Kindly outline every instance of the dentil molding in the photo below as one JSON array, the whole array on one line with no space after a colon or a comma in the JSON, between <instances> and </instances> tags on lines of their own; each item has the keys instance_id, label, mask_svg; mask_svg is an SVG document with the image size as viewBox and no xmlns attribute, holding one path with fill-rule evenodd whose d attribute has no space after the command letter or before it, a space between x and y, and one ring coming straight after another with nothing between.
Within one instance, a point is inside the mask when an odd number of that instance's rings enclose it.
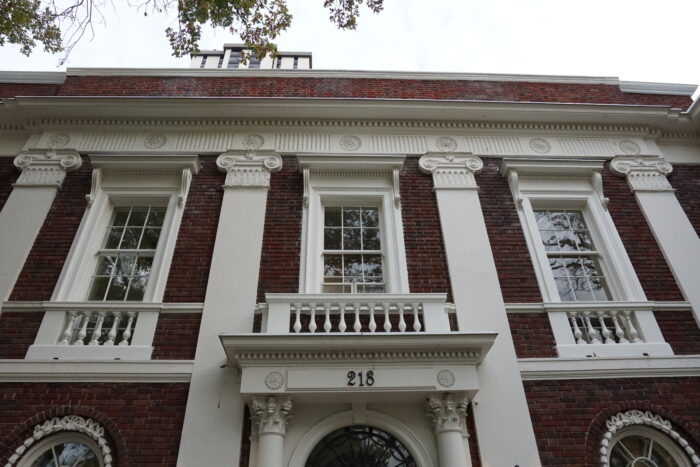
<instances>
[{"instance_id":1,"label":"dentil molding","mask_svg":"<svg viewBox=\"0 0 700 467\"><path fill-rule=\"evenodd\" d=\"M226 179L224 184L224 188L266 188L270 186L270 174L280 170L282 166L282 158L276 153L269 151L257 151L253 149L249 149L244 151L236 151L232 150L220 155L217 159L216 163L219 170L226 173Z\"/></svg>"},{"instance_id":2,"label":"dentil molding","mask_svg":"<svg viewBox=\"0 0 700 467\"><path fill-rule=\"evenodd\" d=\"M482 160L478 157L468 153L456 153L450 152L445 154L429 154L420 158L419 163L420 170L424 173L433 175L434 189L478 189L474 175L482 170L484 165Z\"/></svg>"},{"instance_id":3,"label":"dentil molding","mask_svg":"<svg viewBox=\"0 0 700 467\"><path fill-rule=\"evenodd\" d=\"M670 192L674 191L666 176L672 172L672 165L663 158L659 156L651 155L631 155L627 156L619 156L612 160L610 168L613 173L620 176L626 176L629 185L632 191L651 192Z\"/></svg>"},{"instance_id":4,"label":"dentil molding","mask_svg":"<svg viewBox=\"0 0 700 467\"><path fill-rule=\"evenodd\" d=\"M284 436L286 431L286 426L289 420L293 404L290 397L265 396L253 396L250 401L251 418L254 426L254 434L258 436L269 434L276 434Z\"/></svg>"},{"instance_id":5,"label":"dentil molding","mask_svg":"<svg viewBox=\"0 0 700 467\"><path fill-rule=\"evenodd\" d=\"M14 158L14 165L22 172L15 183L16 186L38 187L49 186L60 187L64 179L67 172L80 168L82 164L82 160L80 156L76 151L70 150L61 150L51 149L45 152L41 150L23 152Z\"/></svg>"},{"instance_id":6,"label":"dentil molding","mask_svg":"<svg viewBox=\"0 0 700 467\"><path fill-rule=\"evenodd\" d=\"M466 416L469 403L467 396L463 394L455 395L448 393L443 394L430 395L427 400L427 414L434 424L435 432L439 434L444 432L453 431L459 432L464 436L468 435L466 424Z\"/></svg>"}]
</instances>

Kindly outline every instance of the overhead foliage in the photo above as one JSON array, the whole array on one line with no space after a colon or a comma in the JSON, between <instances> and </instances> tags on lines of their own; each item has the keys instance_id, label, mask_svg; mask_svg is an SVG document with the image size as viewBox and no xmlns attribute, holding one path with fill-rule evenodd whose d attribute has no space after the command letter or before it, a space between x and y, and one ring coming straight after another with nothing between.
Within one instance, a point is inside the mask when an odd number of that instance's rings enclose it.
<instances>
[{"instance_id":1,"label":"overhead foliage","mask_svg":"<svg viewBox=\"0 0 700 467\"><path fill-rule=\"evenodd\" d=\"M198 51L203 26L207 25L226 29L232 34L239 37L258 57L276 54L276 49L273 40L283 31L290 27L292 19L286 0L130 0L128 5L146 14L177 12L177 26L166 28L165 32L175 56L182 57ZM21 53L28 55L41 43L45 51L53 53L63 52L59 65L64 64L73 49L88 31L94 38L95 32L92 22L103 17L103 8L114 8L112 0L0 0L0 44L19 44ZM323 0L323 5L330 13L329 19L340 29L355 30L361 6L365 6L376 14L383 9L383 0Z\"/></svg>"}]
</instances>

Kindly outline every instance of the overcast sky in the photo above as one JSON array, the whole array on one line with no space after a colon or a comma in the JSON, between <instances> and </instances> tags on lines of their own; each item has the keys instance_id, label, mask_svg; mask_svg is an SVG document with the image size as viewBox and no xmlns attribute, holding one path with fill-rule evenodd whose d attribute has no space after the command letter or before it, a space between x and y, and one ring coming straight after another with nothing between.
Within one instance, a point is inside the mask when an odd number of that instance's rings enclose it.
<instances>
[{"instance_id":1,"label":"overcast sky","mask_svg":"<svg viewBox=\"0 0 700 467\"><path fill-rule=\"evenodd\" d=\"M288 0L294 18L292 28L277 40L279 50L312 51L315 69L346 69L496 73L615 76L625 80L699 84L700 80L700 60L698 56L700 5L699 0L606 0L569 1L558 0L385 0L385 10L377 16L363 10L357 31L336 31L329 21L321 0ZM123 5L125 0L113 0L119 11L105 10L105 24L96 24L94 40L87 38L75 48L67 67L187 67L190 60L173 58L163 31L172 21L172 17L156 14L147 16ZM28 57L21 55L15 46L0 47L0 58L6 70L57 70L58 56L37 52ZM201 49L220 49L224 42L239 42L225 31L207 30L200 44Z\"/></svg>"}]
</instances>

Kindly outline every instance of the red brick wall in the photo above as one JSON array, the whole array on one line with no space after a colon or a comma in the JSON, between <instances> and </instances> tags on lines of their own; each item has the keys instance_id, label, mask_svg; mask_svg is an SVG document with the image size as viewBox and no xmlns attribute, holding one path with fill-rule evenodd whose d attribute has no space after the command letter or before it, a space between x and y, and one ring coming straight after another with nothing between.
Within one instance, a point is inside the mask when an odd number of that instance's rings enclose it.
<instances>
[{"instance_id":1,"label":"red brick wall","mask_svg":"<svg viewBox=\"0 0 700 467\"><path fill-rule=\"evenodd\" d=\"M526 358L557 357L556 344L547 313L508 313L508 318L516 353L518 358Z\"/></svg>"},{"instance_id":2,"label":"red brick wall","mask_svg":"<svg viewBox=\"0 0 700 467\"><path fill-rule=\"evenodd\" d=\"M452 301L450 281L436 197L433 188L432 176L421 173L418 167L418 158L407 158L400 177L401 206L409 284L410 292L415 293L448 293L448 301Z\"/></svg>"},{"instance_id":3,"label":"red brick wall","mask_svg":"<svg viewBox=\"0 0 700 467\"><path fill-rule=\"evenodd\" d=\"M272 174L270 188L268 192L258 286L258 302L265 302L264 293L299 293L300 263L303 199L303 184L302 175L298 172L296 157L286 155L283 159L283 166L280 172Z\"/></svg>"},{"instance_id":4,"label":"red brick wall","mask_svg":"<svg viewBox=\"0 0 700 467\"><path fill-rule=\"evenodd\" d=\"M115 465L151 467L175 466L177 457L189 386L184 383L4 383L0 387L0 464L4 464L11 453L29 436L34 425L54 416L75 414L95 419L104 426L116 459Z\"/></svg>"},{"instance_id":5,"label":"red brick wall","mask_svg":"<svg viewBox=\"0 0 700 467\"><path fill-rule=\"evenodd\" d=\"M5 312L0 315L0 359L24 359L29 346L33 344L44 314L43 312Z\"/></svg>"},{"instance_id":6,"label":"red brick wall","mask_svg":"<svg viewBox=\"0 0 700 467\"><path fill-rule=\"evenodd\" d=\"M673 310L671 311L655 311L654 315L660 328L665 340L672 348L675 354L679 355L696 354L700 354L700 329L696 323L691 311L687 310L681 311Z\"/></svg>"},{"instance_id":7,"label":"red brick wall","mask_svg":"<svg viewBox=\"0 0 700 467\"><path fill-rule=\"evenodd\" d=\"M673 164L673 171L668 177L670 182L676 191L676 195L679 201L695 230L698 235L700 234L700 165L689 165Z\"/></svg>"},{"instance_id":8,"label":"red brick wall","mask_svg":"<svg viewBox=\"0 0 700 467\"><path fill-rule=\"evenodd\" d=\"M12 184L15 182L20 172L14 166L12 157L0 157L0 210L1 212L13 188Z\"/></svg>"},{"instance_id":9,"label":"red brick wall","mask_svg":"<svg viewBox=\"0 0 700 467\"><path fill-rule=\"evenodd\" d=\"M202 164L200 172L193 177L178 235L163 300L165 302L182 302L193 303L204 302L223 195L222 187L226 175L217 169L214 156L200 156Z\"/></svg>"},{"instance_id":10,"label":"red brick wall","mask_svg":"<svg viewBox=\"0 0 700 467\"><path fill-rule=\"evenodd\" d=\"M439 80L408 80L353 78L320 78L226 77L209 77L89 76L69 76L58 95L69 96L144 96L293 97L457 100L480 101L561 102L660 105L685 109L692 103L691 97L630 93L623 93L618 86L608 85L514 82Z\"/></svg>"},{"instance_id":11,"label":"red brick wall","mask_svg":"<svg viewBox=\"0 0 700 467\"><path fill-rule=\"evenodd\" d=\"M533 424L543 466L572 467L599 466L598 455L599 443L605 431L605 421L616 413L632 409L649 410L671 421L676 429L697 451L700 447L700 378L640 378L634 379L568 380L548 381L525 381L524 385Z\"/></svg>"},{"instance_id":12,"label":"red brick wall","mask_svg":"<svg viewBox=\"0 0 700 467\"><path fill-rule=\"evenodd\" d=\"M684 299L652 233L625 178L616 176L606 169L603 173L605 195L610 198L609 211L648 299L656 301L675 301Z\"/></svg>"},{"instance_id":13,"label":"red brick wall","mask_svg":"<svg viewBox=\"0 0 700 467\"><path fill-rule=\"evenodd\" d=\"M198 335L201 319L201 313L161 313L158 318L157 326L153 343L154 350L152 355L152 359L170 359L175 360L182 359L189 360L194 359L197 343Z\"/></svg>"},{"instance_id":14,"label":"red brick wall","mask_svg":"<svg viewBox=\"0 0 700 467\"><path fill-rule=\"evenodd\" d=\"M60 88L60 84L38 84L16 83L0 83L0 98L12 98L18 96L55 96Z\"/></svg>"},{"instance_id":15,"label":"red brick wall","mask_svg":"<svg viewBox=\"0 0 700 467\"><path fill-rule=\"evenodd\" d=\"M62 187L58 192L50 210L30 252L10 297L10 301L49 301L77 231L86 207L85 195L90 192L91 176L91 163L84 157L82 168L67 174Z\"/></svg>"},{"instance_id":16,"label":"red brick wall","mask_svg":"<svg viewBox=\"0 0 700 467\"><path fill-rule=\"evenodd\" d=\"M481 174L476 176L479 189L479 196L487 230L498 274L503 297L506 303L531 302L541 302L542 298L519 218L507 179L499 174L498 169L500 160L491 158L484 158L484 168Z\"/></svg>"}]
</instances>

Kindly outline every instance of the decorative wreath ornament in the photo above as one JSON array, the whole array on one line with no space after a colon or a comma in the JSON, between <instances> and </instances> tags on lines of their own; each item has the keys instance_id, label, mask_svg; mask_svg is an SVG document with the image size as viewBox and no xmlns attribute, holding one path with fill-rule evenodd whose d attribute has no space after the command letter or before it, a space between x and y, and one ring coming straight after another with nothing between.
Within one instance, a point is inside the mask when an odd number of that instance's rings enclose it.
<instances>
[{"instance_id":1,"label":"decorative wreath ornament","mask_svg":"<svg viewBox=\"0 0 700 467\"><path fill-rule=\"evenodd\" d=\"M69 415L61 418L55 417L35 426L33 431L33 435L25 440L22 445L18 447L5 465L5 467L13 467L22 456L30 447L40 440L50 435L60 432L76 432L86 435L97 443L101 451L104 463L104 467L113 467L112 461L111 450L104 434L104 429L98 422L75 415Z\"/></svg>"},{"instance_id":2,"label":"decorative wreath ornament","mask_svg":"<svg viewBox=\"0 0 700 467\"><path fill-rule=\"evenodd\" d=\"M654 428L662 432L667 435L680 445L688 456L695 467L700 467L700 458L686 440L677 432L673 428L671 422L649 411L631 410L625 412L621 412L613 416L606 421L607 430L601 441L600 454L600 459L602 467L609 467L609 453L610 443L615 434L619 431L625 428L636 425L642 425Z\"/></svg>"}]
</instances>

